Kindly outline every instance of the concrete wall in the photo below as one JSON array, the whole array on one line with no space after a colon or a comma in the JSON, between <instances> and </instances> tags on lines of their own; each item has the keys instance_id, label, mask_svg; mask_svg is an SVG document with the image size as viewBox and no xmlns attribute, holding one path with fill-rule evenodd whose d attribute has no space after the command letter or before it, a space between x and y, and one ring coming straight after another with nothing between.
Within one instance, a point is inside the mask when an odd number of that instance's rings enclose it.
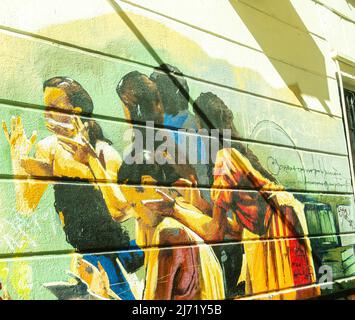
<instances>
[{"instance_id":1,"label":"concrete wall","mask_svg":"<svg viewBox=\"0 0 355 320\"><path fill-rule=\"evenodd\" d=\"M11 117L20 116L28 138L37 130L37 143L52 135L45 124L43 83L52 77L63 76L76 80L86 89L94 103L93 117L112 144L107 157L123 156L132 141L122 138L131 128L116 90L117 83L129 72L136 71L149 76L157 66L167 63L180 69L189 86L189 117L193 118L193 103L202 93L211 92L219 97L232 112L235 131L230 145L239 151L229 172L237 180L224 186L231 210L223 213L231 219L220 219L195 204L192 210L202 214L192 223L199 229L212 221L210 233L199 232L176 217L166 218L154 224L152 216L160 216L160 210L151 215L138 199L136 186L127 186L123 193L137 212L117 224L126 231L130 241L137 239L138 247L123 241L121 246L114 245L108 248L101 239L114 238L111 227L93 225L98 241L78 250L68 235L69 229L77 228L81 238L87 237L81 224L90 225L89 219L110 214L108 207L91 205L93 189L104 204L101 186L114 185L115 180L80 177L74 174L67 154L58 158L68 174L58 173L52 168L61 145L47 146L55 154L44 161L52 170L41 170L31 162L28 170L16 168L14 157L35 158L34 149L27 153L13 142L11 149L4 133L0 135L0 279L3 297L15 299L72 299L77 277L89 290L82 290L82 298L104 298L123 299L195 297L200 298L275 298L302 299L354 287L355 265L355 229L354 192L337 75L338 69L335 56L347 57L342 69L354 76L355 52L355 3L350 0L262 0L193 0L168 1L158 0L107 1L103 0L1 0L0 5L0 62L2 73L0 85L0 117L11 131ZM220 191L218 182L204 181L200 172L198 185L211 210L221 209L215 196ZM57 189L67 189L69 211L78 212L78 217L66 222L66 213L59 210ZM142 240L142 220L146 219L155 240ZM205 108L199 116L218 128L218 120ZM94 208L87 218L77 198L82 199L87 189L87 208ZM142 197L159 199L154 186L147 186ZM262 183L262 188L247 178L247 173L242 164ZM175 188L163 181L156 181L167 193ZM260 167L271 175L275 183L267 184ZM227 233L232 226L238 229L237 235ZM275 206L265 194L278 198ZM245 219L254 221L254 227L249 227ZM191 196L185 196L185 202L191 202ZM194 283L194 288L188 288L187 283Z\"/></svg>"}]
</instances>

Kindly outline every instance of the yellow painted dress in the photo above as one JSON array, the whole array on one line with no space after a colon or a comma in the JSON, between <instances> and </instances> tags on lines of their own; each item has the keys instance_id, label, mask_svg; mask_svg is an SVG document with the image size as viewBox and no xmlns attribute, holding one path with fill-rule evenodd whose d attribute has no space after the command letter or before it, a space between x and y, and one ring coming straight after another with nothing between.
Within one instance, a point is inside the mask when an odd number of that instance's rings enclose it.
<instances>
[{"instance_id":1,"label":"yellow painted dress","mask_svg":"<svg viewBox=\"0 0 355 320\"><path fill-rule=\"evenodd\" d=\"M234 222L243 227L243 240L253 240L244 242L245 260L245 267L241 278L246 282L246 295L258 294L314 284L316 278L309 239L302 236L307 236L308 232L303 206L292 194L284 191L282 187L271 182L254 169L248 159L235 149L221 149L217 155L214 176L214 188L211 193L211 197L215 205L233 213ZM295 291L279 296L284 299L293 299L306 297ZM231 191L239 186L260 190L259 192ZM312 287L306 294L312 296L319 294L319 288Z\"/></svg>"},{"instance_id":2,"label":"yellow painted dress","mask_svg":"<svg viewBox=\"0 0 355 320\"><path fill-rule=\"evenodd\" d=\"M151 300L156 298L159 282L165 281L171 275L172 271L168 274L160 274L159 268L161 261L159 261L161 250L167 250L166 246L177 253L180 249L184 253L184 248L187 255L191 254L191 249L193 247L194 263L198 265L185 265L182 271L181 279L186 274L196 274L190 279L198 285L198 290L193 290L185 295L177 293L177 288L169 288L172 297L177 297L180 299L198 299L217 300L225 298L223 276L222 270L218 260L210 246L205 244L201 238L191 230L173 218L163 217L158 213L148 209L143 205L141 200L154 199L161 199L161 195L156 192L156 188L151 185L156 182L149 176L142 177L142 184L146 187L138 189L122 185L121 189L127 201L135 204L134 208L136 220L136 242L144 251L146 273L145 278L144 291L142 297L145 300ZM166 232L170 232L174 235L172 240L161 244L161 235ZM192 206L182 198L178 200L181 206ZM175 266L168 266L173 270ZM179 238L179 234L184 236ZM165 248L160 248L163 244Z\"/></svg>"}]
</instances>

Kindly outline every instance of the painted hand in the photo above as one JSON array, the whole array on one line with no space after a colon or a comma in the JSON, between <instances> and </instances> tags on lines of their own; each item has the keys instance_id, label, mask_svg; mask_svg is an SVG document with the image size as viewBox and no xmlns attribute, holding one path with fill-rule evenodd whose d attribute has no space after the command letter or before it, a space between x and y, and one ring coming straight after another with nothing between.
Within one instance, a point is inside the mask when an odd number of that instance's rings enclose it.
<instances>
[{"instance_id":1,"label":"painted hand","mask_svg":"<svg viewBox=\"0 0 355 320\"><path fill-rule=\"evenodd\" d=\"M27 138L22 122L22 119L19 117L11 117L11 133L8 129L5 121L2 121L2 125L5 136L10 146L11 154L13 160L19 161L24 158L28 156L37 138L37 132L33 131L31 138Z\"/></svg>"},{"instance_id":2,"label":"painted hand","mask_svg":"<svg viewBox=\"0 0 355 320\"><path fill-rule=\"evenodd\" d=\"M47 119L46 122L46 127L48 130L56 135L58 135L68 137L74 137L77 133L75 126L71 123L64 123L58 122L53 119Z\"/></svg>"},{"instance_id":3,"label":"painted hand","mask_svg":"<svg viewBox=\"0 0 355 320\"><path fill-rule=\"evenodd\" d=\"M181 194L185 201L191 204L197 208L201 211L207 214L212 210L211 206L210 205L203 197L199 188L198 189L198 185L197 181L193 175L190 175L189 180L181 178L174 183L173 182L173 186L177 188L176 191Z\"/></svg>"},{"instance_id":4,"label":"painted hand","mask_svg":"<svg viewBox=\"0 0 355 320\"><path fill-rule=\"evenodd\" d=\"M200 190L197 187L197 182L194 176L190 175L189 179L190 180L181 178L177 180L177 181L173 183L173 186L177 188L177 190L188 203L194 204L194 200L197 199L201 198Z\"/></svg>"},{"instance_id":5,"label":"painted hand","mask_svg":"<svg viewBox=\"0 0 355 320\"><path fill-rule=\"evenodd\" d=\"M96 157L96 153L93 147L88 140L87 128L78 117L73 117L72 122L75 132L76 133L74 137L70 138L66 136L61 135L57 135L60 144L64 149L72 154L75 160L79 162L84 164L88 164L90 156Z\"/></svg>"},{"instance_id":6,"label":"painted hand","mask_svg":"<svg viewBox=\"0 0 355 320\"><path fill-rule=\"evenodd\" d=\"M146 200L142 200L142 204L144 205L152 211L159 213L164 216L172 216L174 212L175 200L176 195L169 195L163 191L159 190L161 189L156 189L157 193L159 193L162 197L162 199Z\"/></svg>"}]
</instances>

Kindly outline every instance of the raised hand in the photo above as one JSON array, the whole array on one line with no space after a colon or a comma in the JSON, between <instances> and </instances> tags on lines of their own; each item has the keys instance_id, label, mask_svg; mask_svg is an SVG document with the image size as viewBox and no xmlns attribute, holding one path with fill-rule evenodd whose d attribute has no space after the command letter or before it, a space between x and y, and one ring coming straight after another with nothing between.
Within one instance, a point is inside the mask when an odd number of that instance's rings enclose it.
<instances>
[{"instance_id":1,"label":"raised hand","mask_svg":"<svg viewBox=\"0 0 355 320\"><path fill-rule=\"evenodd\" d=\"M76 135L77 134L76 129L72 123L67 124L65 123L58 122L53 119L47 119L46 122L46 127L48 130L56 135L59 135L68 137L72 137Z\"/></svg>"},{"instance_id":2,"label":"raised hand","mask_svg":"<svg viewBox=\"0 0 355 320\"><path fill-rule=\"evenodd\" d=\"M184 199L187 202L198 208L198 209L207 214L210 213L211 209L212 209L210 204L204 199L199 188L198 187L198 183L194 175L190 175L189 180L181 178L174 183L173 182L173 186L177 188L176 191L178 191Z\"/></svg>"},{"instance_id":3,"label":"raised hand","mask_svg":"<svg viewBox=\"0 0 355 320\"><path fill-rule=\"evenodd\" d=\"M60 144L64 149L72 154L75 160L84 164L87 164L90 156L96 157L96 154L95 150L88 140L87 128L77 116L73 117L71 122L75 131L75 137L71 138L61 135L57 135Z\"/></svg>"},{"instance_id":4,"label":"raised hand","mask_svg":"<svg viewBox=\"0 0 355 320\"><path fill-rule=\"evenodd\" d=\"M193 199L196 198L201 198L200 191L197 187L197 182L194 176L190 174L190 180L182 178L179 179L171 185L178 188L178 190L187 202L189 202L193 203Z\"/></svg>"},{"instance_id":5,"label":"raised hand","mask_svg":"<svg viewBox=\"0 0 355 320\"><path fill-rule=\"evenodd\" d=\"M164 216L172 216L174 212L175 199L173 198L175 195L170 196L170 195L159 189L156 189L157 193L159 193L162 197L162 199L144 200L142 200L142 204L144 205L152 211L157 212Z\"/></svg>"},{"instance_id":6,"label":"raised hand","mask_svg":"<svg viewBox=\"0 0 355 320\"><path fill-rule=\"evenodd\" d=\"M34 130L30 138L27 138L22 122L22 119L19 117L11 117L11 132L9 132L8 128L5 121L2 121L2 125L5 136L10 146L11 154L13 160L17 160L19 161L23 158L28 156L37 138L37 132Z\"/></svg>"}]
</instances>

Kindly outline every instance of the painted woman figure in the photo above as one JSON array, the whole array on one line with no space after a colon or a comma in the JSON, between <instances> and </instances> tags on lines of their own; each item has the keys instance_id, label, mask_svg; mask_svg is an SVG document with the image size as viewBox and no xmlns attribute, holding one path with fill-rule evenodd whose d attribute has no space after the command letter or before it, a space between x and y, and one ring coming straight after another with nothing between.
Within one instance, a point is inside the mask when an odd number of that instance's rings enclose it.
<instances>
[{"instance_id":1,"label":"painted woman figure","mask_svg":"<svg viewBox=\"0 0 355 320\"><path fill-rule=\"evenodd\" d=\"M139 184L139 187L111 184L102 184L100 187L112 216L116 220L121 222L131 218L136 219L136 241L140 248L150 247L154 248L144 250L145 280L145 286L142 298L147 300L156 299L224 299L223 278L221 268L211 248L202 243L202 239L189 229L174 219L162 217L160 213L147 208L143 203L158 201L162 198L152 185L157 183L170 184L189 172L187 172L183 168L168 164L164 165L143 163L128 164L124 161L119 171L119 182L129 184ZM159 93L154 82L145 75L135 71L126 75L120 82L117 88L117 93L123 102L127 119L140 122L151 121L161 123L164 112ZM107 179L107 173L101 164L96 154L90 150L90 146L83 137L84 144L79 144L75 141L65 141L73 148L73 152L82 163L89 165L96 179L101 180ZM150 155L142 150L145 162ZM180 246L183 244L191 244L191 246ZM145 128L141 128L144 135ZM158 249L163 246L168 248Z\"/></svg>"},{"instance_id":2,"label":"painted woman figure","mask_svg":"<svg viewBox=\"0 0 355 320\"><path fill-rule=\"evenodd\" d=\"M189 111L189 95L190 89L187 81L180 70L176 67L168 64L163 64L152 73L150 77L156 84L160 94L164 107L164 126L176 129L188 129L191 134L193 132L198 133L198 129L213 129L202 120L210 117L217 120L217 128L222 129L227 123L222 121L220 112L215 112L215 109L208 110L208 115L200 115L198 104L203 103L204 97L208 98L208 94L204 94L194 103L195 115ZM233 280L239 277L240 271L242 264L242 246L213 246L213 250L224 269L224 279L226 295L230 296L234 296L241 290ZM197 162L193 163L188 157L187 162L196 170L196 182L190 177L187 179L199 186L207 187L211 185L210 173L212 173L211 161L206 161L207 156L210 154L209 145L205 145L202 137L198 135L195 146L186 145L186 150L193 149ZM209 203L211 201L209 189L202 189L200 192L204 198L200 202L200 207L204 213L208 213L211 209ZM170 131L178 147L186 134L175 131Z\"/></svg>"},{"instance_id":3,"label":"painted woman figure","mask_svg":"<svg viewBox=\"0 0 355 320\"><path fill-rule=\"evenodd\" d=\"M57 137L75 137L76 133L72 121L74 115L90 117L93 111L93 103L89 95L79 83L67 77L56 77L46 81L43 86L44 92L44 102L47 108L45 115L46 127L55 134L47 137L35 144L36 132L28 140L20 118L11 120L11 134L3 122L4 131L10 146L13 171L15 176L44 177L56 177L68 180L77 179L89 181L93 181L93 176L89 168L74 159L71 153L66 150ZM110 251L129 247L130 241L128 234L110 215L101 192L93 183L85 184L72 182L73 183L54 183L55 209L59 217L68 242L80 253L90 252L103 250ZM93 255L85 253L83 259L79 259L74 267L73 273L81 272L80 276L97 295L107 298L128 299L135 299L116 262L117 254ZM117 181L117 173L122 161L119 155L111 146L110 141L105 138L98 123L88 118L82 118L85 128L85 133L101 162L105 166L111 181ZM15 181L17 210L26 215L34 212L50 182L40 181L26 181ZM94 282L91 275L84 272L89 269L96 270L108 278L107 284ZM135 257L136 261L124 266L133 272L139 263L140 257ZM30 158L29 154L33 146L35 147L35 158Z\"/></svg>"},{"instance_id":4,"label":"painted woman figure","mask_svg":"<svg viewBox=\"0 0 355 320\"><path fill-rule=\"evenodd\" d=\"M167 215L173 217L194 231L205 241L219 242L227 238L236 240L251 239L256 241L244 242L246 269L241 277L246 283L246 295L267 292L315 283L316 278L309 239L300 237L308 234L307 226L302 204L297 200L280 185L264 176L270 176L258 161L253 161L256 157L242 146L232 149L223 149L218 152L213 173L213 188L210 193L213 201L213 212L211 217L206 215L190 202L178 197L168 206L169 196L160 208ZM202 94L199 99L200 107L207 113L217 111L213 108L219 108L221 114L225 113L230 115L229 110L221 100L214 94ZM255 189L257 192L233 191L240 186L249 189ZM301 298L296 291L283 298ZM230 122L223 125L233 128L233 124ZM318 294L319 289L313 288L313 294ZM195 190L195 199L199 193ZM266 239L272 239L272 241L260 241Z\"/></svg>"},{"instance_id":5,"label":"painted woman figure","mask_svg":"<svg viewBox=\"0 0 355 320\"><path fill-rule=\"evenodd\" d=\"M164 118L163 122L164 126L171 129L175 129L171 134L175 141L177 146L181 145L183 140L187 137L185 132L179 132L176 129L184 129L190 133L196 133L200 128L194 114L189 111L189 94L190 90L187 81L180 70L176 67L168 64L163 64L150 75L150 79L154 81L158 89L164 108ZM198 182L199 185L205 186L208 184L206 166L206 151L203 139L198 135L195 146L186 145L186 151L190 148L196 148L192 154L196 157L196 163L192 163L191 159L187 159L187 162L195 169Z\"/></svg>"}]
</instances>

